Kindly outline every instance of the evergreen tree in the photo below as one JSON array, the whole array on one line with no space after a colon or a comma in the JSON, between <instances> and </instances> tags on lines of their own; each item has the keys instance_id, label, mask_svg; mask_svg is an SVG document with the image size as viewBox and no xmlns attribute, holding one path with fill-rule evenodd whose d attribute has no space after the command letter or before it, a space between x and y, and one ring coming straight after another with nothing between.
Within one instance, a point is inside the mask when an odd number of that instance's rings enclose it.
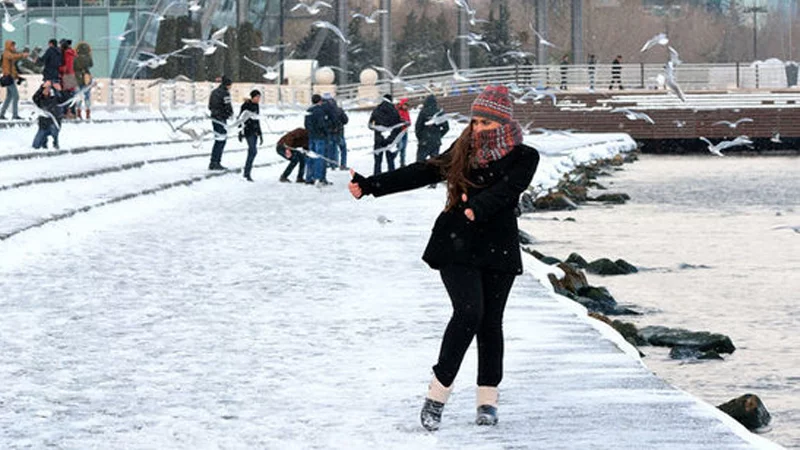
<instances>
[{"instance_id":1,"label":"evergreen tree","mask_svg":"<svg viewBox=\"0 0 800 450\"><path fill-rule=\"evenodd\" d=\"M374 65L380 65L380 42L375 39L371 39L367 38L362 35L361 28L363 21L359 20L350 20L348 27L348 34L351 44L348 48L348 63L351 74L349 74L350 81L357 82L361 71Z\"/></svg>"}]
</instances>

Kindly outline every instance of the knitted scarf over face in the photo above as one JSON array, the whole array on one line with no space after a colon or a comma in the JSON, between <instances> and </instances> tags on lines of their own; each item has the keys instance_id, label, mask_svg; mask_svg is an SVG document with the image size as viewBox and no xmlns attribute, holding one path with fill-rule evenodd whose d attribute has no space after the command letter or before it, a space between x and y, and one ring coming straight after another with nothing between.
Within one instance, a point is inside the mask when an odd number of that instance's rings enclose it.
<instances>
[{"instance_id":1,"label":"knitted scarf over face","mask_svg":"<svg viewBox=\"0 0 800 450\"><path fill-rule=\"evenodd\" d=\"M490 163L498 160L502 158L512 151L515 146L522 143L522 131L518 122L513 120L497 128L476 133L473 134L473 145L475 149L475 153L472 165L475 167L486 167Z\"/></svg>"}]
</instances>

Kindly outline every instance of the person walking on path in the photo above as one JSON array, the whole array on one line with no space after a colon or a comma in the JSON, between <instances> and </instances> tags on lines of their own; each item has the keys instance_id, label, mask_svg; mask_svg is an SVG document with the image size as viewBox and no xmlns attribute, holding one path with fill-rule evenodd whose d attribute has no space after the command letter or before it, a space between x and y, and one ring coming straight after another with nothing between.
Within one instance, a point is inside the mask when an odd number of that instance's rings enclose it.
<instances>
[{"instance_id":1,"label":"person walking on path","mask_svg":"<svg viewBox=\"0 0 800 450\"><path fill-rule=\"evenodd\" d=\"M59 69L62 63L62 55L56 39L49 39L48 47L41 59L43 67L42 76L43 74L43 81L50 81L57 84L60 80Z\"/></svg>"},{"instance_id":2,"label":"person walking on path","mask_svg":"<svg viewBox=\"0 0 800 450\"><path fill-rule=\"evenodd\" d=\"M322 158L327 158L327 151L329 143L330 119L327 115L325 106L322 97L318 94L312 95L312 105L307 111L304 124L309 136L309 150L315 153L314 157L309 158L306 165L306 184L313 184L317 182L321 185L331 184L326 179L327 169L327 161Z\"/></svg>"},{"instance_id":3,"label":"person walking on path","mask_svg":"<svg viewBox=\"0 0 800 450\"><path fill-rule=\"evenodd\" d=\"M385 94L381 102L373 111L369 119L369 128L374 131L374 167L373 174L376 175L380 174L382 170L382 160L385 152L386 156L388 172L395 170L394 160L397 155L391 147L397 137L401 132L400 126L403 122L398 112L393 103L393 97L389 94ZM384 136L388 133L388 137Z\"/></svg>"},{"instance_id":4,"label":"person walking on path","mask_svg":"<svg viewBox=\"0 0 800 450\"><path fill-rule=\"evenodd\" d=\"M28 57L28 53L18 53L16 50L16 43L11 40L5 40L4 49L2 56L2 76L0 76L0 85L6 88L6 97L0 109L0 120L5 120L5 114L10 104L11 106L13 120L21 120L18 109L19 99L19 92L17 86L19 76L16 66L16 62L21 59Z\"/></svg>"},{"instance_id":5,"label":"person walking on path","mask_svg":"<svg viewBox=\"0 0 800 450\"><path fill-rule=\"evenodd\" d=\"M295 166L299 165L296 181L298 183L305 182L303 175L305 171L306 161L305 154L300 149L309 150L309 133L303 128L297 128L281 137L277 143L276 150L280 156L284 157L290 161L279 180L281 182L290 182L289 177Z\"/></svg>"},{"instance_id":6,"label":"person walking on path","mask_svg":"<svg viewBox=\"0 0 800 450\"><path fill-rule=\"evenodd\" d=\"M260 125L259 116L259 107L261 95L260 91L256 90L252 90L248 99L241 105L239 117L246 111L250 112L249 116L242 125L242 130L238 138L241 142L242 137L246 140L248 147L248 152L243 172L244 178L248 181L253 182L251 175L252 168L254 160L257 154L257 148L256 141L258 140L259 145L263 145L263 137Z\"/></svg>"},{"instance_id":7,"label":"person walking on path","mask_svg":"<svg viewBox=\"0 0 800 450\"><path fill-rule=\"evenodd\" d=\"M569 58L569 54L563 54L560 64L561 79L560 90L567 90L568 76Z\"/></svg>"},{"instance_id":8,"label":"person walking on path","mask_svg":"<svg viewBox=\"0 0 800 450\"><path fill-rule=\"evenodd\" d=\"M410 128L411 122L408 102L409 98L401 98L397 105L398 114L400 115L401 120L407 124L401 128L401 132ZM400 159L400 167L406 167L406 151L408 140L408 132L405 132L401 137L398 146L398 151Z\"/></svg>"},{"instance_id":9,"label":"person walking on path","mask_svg":"<svg viewBox=\"0 0 800 450\"><path fill-rule=\"evenodd\" d=\"M588 59L588 69L589 87L590 91L594 91L595 87L596 63L596 58L595 54L589 54Z\"/></svg>"},{"instance_id":10,"label":"person walking on path","mask_svg":"<svg viewBox=\"0 0 800 450\"><path fill-rule=\"evenodd\" d=\"M424 101L422 109L419 114L415 126L415 133L418 143L416 158L416 162L421 162L439 155L442 137L449 131L449 124L446 120L440 123L432 123L428 126L427 122L432 120L436 115L442 112L437 103L434 95L429 95ZM437 184L433 183L428 187L435 188Z\"/></svg>"},{"instance_id":11,"label":"person walking on path","mask_svg":"<svg viewBox=\"0 0 800 450\"><path fill-rule=\"evenodd\" d=\"M365 178L351 170L352 180L348 186L355 199L369 194L378 197L414 189L440 181L447 180L447 202L435 223L422 259L432 268L439 271L453 308L453 313L445 330L437 363L433 367L433 376L420 415L421 424L428 430L438 430L443 411L464 356L473 338L477 337L478 350L477 411L476 424L481 425L497 424L498 386L502 380L504 342L502 326L503 312L514 280L522 271L516 211L520 194L528 188L538 164L539 156L537 150L522 144L522 128L513 118L513 103L505 86L489 86L473 101L471 122L447 152L438 157L391 172Z\"/></svg>"},{"instance_id":12,"label":"person walking on path","mask_svg":"<svg viewBox=\"0 0 800 450\"><path fill-rule=\"evenodd\" d=\"M622 66L621 68L622 56L618 54L612 62L612 70L611 68L612 80L608 90L612 90L615 83L618 85L619 90L623 90L623 86L621 82L621 74Z\"/></svg>"},{"instance_id":13,"label":"person walking on path","mask_svg":"<svg viewBox=\"0 0 800 450\"><path fill-rule=\"evenodd\" d=\"M80 42L76 47L77 55L74 61L73 66L78 83L79 90L83 90L83 99L81 100L86 112L86 120L91 120L91 89L83 89L92 84L92 75L90 70L93 66L92 52L91 47L87 42ZM82 110L80 106L77 109L77 118L82 120Z\"/></svg>"},{"instance_id":14,"label":"person walking on path","mask_svg":"<svg viewBox=\"0 0 800 450\"><path fill-rule=\"evenodd\" d=\"M59 92L50 80L46 80L33 96L33 103L42 111L38 118L38 131L34 138L32 145L33 149L47 148L47 137L52 135L54 148L59 150L59 134L63 109L60 105L62 98Z\"/></svg>"},{"instance_id":15,"label":"person walking on path","mask_svg":"<svg viewBox=\"0 0 800 450\"><path fill-rule=\"evenodd\" d=\"M229 92L232 82L226 75L221 78L220 85L211 92L208 106L210 113L214 135L214 141L208 170L227 170L221 163L221 159L227 139L227 131L226 122L233 114L230 92Z\"/></svg>"}]
</instances>

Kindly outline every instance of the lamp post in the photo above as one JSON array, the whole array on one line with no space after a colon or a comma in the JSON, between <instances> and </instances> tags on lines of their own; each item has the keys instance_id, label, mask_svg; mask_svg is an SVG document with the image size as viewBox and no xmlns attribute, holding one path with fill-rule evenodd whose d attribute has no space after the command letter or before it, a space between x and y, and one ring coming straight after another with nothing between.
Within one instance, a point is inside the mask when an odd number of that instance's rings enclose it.
<instances>
[{"instance_id":1,"label":"lamp post","mask_svg":"<svg viewBox=\"0 0 800 450\"><path fill-rule=\"evenodd\" d=\"M758 60L757 55L757 16L758 13L766 13L767 11L766 7L757 6L753 6L743 10L744 13L753 13L753 47L754 61Z\"/></svg>"}]
</instances>

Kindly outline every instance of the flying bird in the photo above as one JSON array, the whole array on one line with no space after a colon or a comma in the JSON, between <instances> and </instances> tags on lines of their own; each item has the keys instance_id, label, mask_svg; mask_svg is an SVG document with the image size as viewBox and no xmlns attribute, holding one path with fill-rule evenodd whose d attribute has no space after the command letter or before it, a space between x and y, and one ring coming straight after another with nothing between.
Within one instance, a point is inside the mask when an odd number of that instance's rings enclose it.
<instances>
[{"instance_id":1,"label":"flying bird","mask_svg":"<svg viewBox=\"0 0 800 450\"><path fill-rule=\"evenodd\" d=\"M646 114L641 112L634 111L628 108L614 108L609 112L614 113L620 112L624 114L627 119L633 121L638 120L642 120L652 124L656 123Z\"/></svg>"},{"instance_id":2,"label":"flying bird","mask_svg":"<svg viewBox=\"0 0 800 450\"><path fill-rule=\"evenodd\" d=\"M51 19L47 18L37 18L30 21L25 24L25 27L29 27L31 25L39 25L54 26L63 31L69 33L69 30L55 21Z\"/></svg>"},{"instance_id":3,"label":"flying bird","mask_svg":"<svg viewBox=\"0 0 800 450\"><path fill-rule=\"evenodd\" d=\"M12 23L24 16L19 14L13 17L11 16L6 7L4 2L0 2L2 4L4 12L4 16L3 20L2 27L5 31L9 33L13 33L17 28Z\"/></svg>"},{"instance_id":4,"label":"flying bird","mask_svg":"<svg viewBox=\"0 0 800 450\"><path fill-rule=\"evenodd\" d=\"M669 42L667 35L663 33L660 33L648 40L643 46L639 52L644 52L657 45L667 46Z\"/></svg>"},{"instance_id":5,"label":"flying bird","mask_svg":"<svg viewBox=\"0 0 800 450\"><path fill-rule=\"evenodd\" d=\"M423 124L427 126L438 125L448 121L452 119L454 120L461 114L457 112L446 113L442 109L437 112L432 117Z\"/></svg>"},{"instance_id":6,"label":"flying bird","mask_svg":"<svg viewBox=\"0 0 800 450\"><path fill-rule=\"evenodd\" d=\"M269 53L275 53L277 52L282 48L286 47L290 44L277 44L279 45L264 46L260 46L252 49L254 50L258 50Z\"/></svg>"},{"instance_id":7,"label":"flying bird","mask_svg":"<svg viewBox=\"0 0 800 450\"><path fill-rule=\"evenodd\" d=\"M749 123L755 121L751 118L749 118L745 117L737 120L734 122L732 122L725 120L718 121L713 123L712 126L722 125L726 125L730 128L733 129L735 128L742 123Z\"/></svg>"},{"instance_id":8,"label":"flying bird","mask_svg":"<svg viewBox=\"0 0 800 450\"><path fill-rule=\"evenodd\" d=\"M777 132L775 132L771 138L770 141L774 143L782 143L782 141L780 138L780 134Z\"/></svg>"},{"instance_id":9,"label":"flying bird","mask_svg":"<svg viewBox=\"0 0 800 450\"><path fill-rule=\"evenodd\" d=\"M476 35L473 33L466 35L460 35L455 38L458 39L464 39L467 41L467 45L472 46L481 46L486 49L487 53L491 51L491 48L487 42L483 41L481 35Z\"/></svg>"},{"instance_id":10,"label":"flying bird","mask_svg":"<svg viewBox=\"0 0 800 450\"><path fill-rule=\"evenodd\" d=\"M391 72L390 70L380 66L373 66L374 69L384 73L390 77L389 81L393 84L398 84L405 83L401 76L405 69L414 64L414 61L410 61L401 67L396 75Z\"/></svg>"},{"instance_id":11,"label":"flying bird","mask_svg":"<svg viewBox=\"0 0 800 450\"><path fill-rule=\"evenodd\" d=\"M778 226L772 227L773 230L786 229L790 229L797 233L800 233L800 225L791 226L789 225L785 225L783 226Z\"/></svg>"},{"instance_id":12,"label":"flying bird","mask_svg":"<svg viewBox=\"0 0 800 450\"><path fill-rule=\"evenodd\" d=\"M686 102L685 96L682 90L678 84L675 78L674 71L674 64L672 61L668 61L665 67L665 83L666 87L678 97L682 102Z\"/></svg>"},{"instance_id":13,"label":"flying bird","mask_svg":"<svg viewBox=\"0 0 800 450\"><path fill-rule=\"evenodd\" d=\"M373 11L369 16L356 12L352 12L351 15L353 19L361 17L367 24L373 24L377 23L377 18L379 15L388 13L389 10L379 9Z\"/></svg>"},{"instance_id":14,"label":"flying bird","mask_svg":"<svg viewBox=\"0 0 800 450\"><path fill-rule=\"evenodd\" d=\"M189 48L198 48L202 50L205 55L211 55L220 47L228 48L228 45L223 42L224 36L229 28L226 26L214 32L208 40L182 38L181 41L185 44L184 49Z\"/></svg>"},{"instance_id":15,"label":"flying bird","mask_svg":"<svg viewBox=\"0 0 800 450\"><path fill-rule=\"evenodd\" d=\"M264 70L262 77L267 80L272 81L278 78L279 74L278 70L284 61L280 61L272 66L266 66L259 63L251 59L246 56L243 56L243 59L260 68Z\"/></svg>"},{"instance_id":16,"label":"flying bird","mask_svg":"<svg viewBox=\"0 0 800 450\"><path fill-rule=\"evenodd\" d=\"M673 66L676 66L682 64L682 62L679 58L679 55L677 51L672 46L668 46L668 48L670 55L670 61L672 62Z\"/></svg>"},{"instance_id":17,"label":"flying bird","mask_svg":"<svg viewBox=\"0 0 800 450\"><path fill-rule=\"evenodd\" d=\"M509 51L501 55L501 56L508 57L515 59L524 59L534 55L534 54L530 52L526 52L517 50L512 50L514 51Z\"/></svg>"},{"instance_id":18,"label":"flying bird","mask_svg":"<svg viewBox=\"0 0 800 450\"><path fill-rule=\"evenodd\" d=\"M177 75L176 77L171 79L157 78L152 81L146 88L151 88L157 85L162 84L173 85L179 82L192 82L191 79L183 75Z\"/></svg>"},{"instance_id":19,"label":"flying bird","mask_svg":"<svg viewBox=\"0 0 800 450\"><path fill-rule=\"evenodd\" d=\"M461 8L464 9L468 16L470 25L474 26L480 23L488 23L488 21L483 19L475 19L476 10L470 7L467 0L454 0L456 5Z\"/></svg>"},{"instance_id":20,"label":"flying bird","mask_svg":"<svg viewBox=\"0 0 800 450\"><path fill-rule=\"evenodd\" d=\"M720 151L733 147L743 145L751 145L752 141L746 136L740 136L731 141L722 141L716 144L712 144L709 140L702 136L698 138L708 144L708 150L713 154L721 157L725 155Z\"/></svg>"},{"instance_id":21,"label":"flying bird","mask_svg":"<svg viewBox=\"0 0 800 450\"><path fill-rule=\"evenodd\" d=\"M111 40L124 41L126 36L131 33L135 32L137 30L133 28L120 34L116 35L105 36L100 39L104 40Z\"/></svg>"},{"instance_id":22,"label":"flying bird","mask_svg":"<svg viewBox=\"0 0 800 450\"><path fill-rule=\"evenodd\" d=\"M347 39L342 31L338 27L331 23L326 21L316 21L312 23L313 27L319 28L323 28L328 29L334 32L339 39L344 43L350 45L351 41Z\"/></svg>"},{"instance_id":23,"label":"flying bird","mask_svg":"<svg viewBox=\"0 0 800 450\"><path fill-rule=\"evenodd\" d=\"M11 2L14 7L17 11L25 11L27 8L27 1L25 0L12 0Z\"/></svg>"},{"instance_id":24,"label":"flying bird","mask_svg":"<svg viewBox=\"0 0 800 450\"><path fill-rule=\"evenodd\" d=\"M195 12L200 10L201 9L200 0L190 0L188 3L188 10L192 12Z\"/></svg>"},{"instance_id":25,"label":"flying bird","mask_svg":"<svg viewBox=\"0 0 800 450\"><path fill-rule=\"evenodd\" d=\"M293 7L289 12L293 12L305 8L310 15L316 15L321 11L320 7L332 8L331 4L324 1L318 0L311 4L300 2Z\"/></svg>"},{"instance_id":26,"label":"flying bird","mask_svg":"<svg viewBox=\"0 0 800 450\"><path fill-rule=\"evenodd\" d=\"M453 70L452 78L456 81L465 82L471 80L463 75L460 71L458 67L452 57L449 48L446 53L447 55L448 61L450 65Z\"/></svg>"},{"instance_id":27,"label":"flying bird","mask_svg":"<svg viewBox=\"0 0 800 450\"><path fill-rule=\"evenodd\" d=\"M549 46L550 47L556 48L558 47L554 44L548 41L538 32L535 29L532 22L529 25L529 27L536 36L538 37L539 41L539 45Z\"/></svg>"}]
</instances>

